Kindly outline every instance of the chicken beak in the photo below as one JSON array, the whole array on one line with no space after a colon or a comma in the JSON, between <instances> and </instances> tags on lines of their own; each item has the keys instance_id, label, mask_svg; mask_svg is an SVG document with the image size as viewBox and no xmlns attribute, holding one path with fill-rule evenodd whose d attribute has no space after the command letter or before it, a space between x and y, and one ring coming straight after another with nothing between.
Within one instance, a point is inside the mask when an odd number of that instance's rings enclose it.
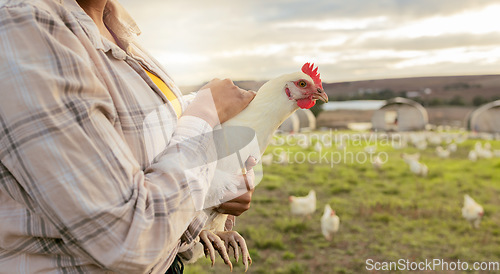
<instances>
[{"instance_id":1,"label":"chicken beak","mask_svg":"<svg viewBox=\"0 0 500 274\"><path fill-rule=\"evenodd\" d=\"M317 92L314 94L312 98L314 99L318 99L326 103L328 102L328 96L324 91L324 90L318 88Z\"/></svg>"}]
</instances>

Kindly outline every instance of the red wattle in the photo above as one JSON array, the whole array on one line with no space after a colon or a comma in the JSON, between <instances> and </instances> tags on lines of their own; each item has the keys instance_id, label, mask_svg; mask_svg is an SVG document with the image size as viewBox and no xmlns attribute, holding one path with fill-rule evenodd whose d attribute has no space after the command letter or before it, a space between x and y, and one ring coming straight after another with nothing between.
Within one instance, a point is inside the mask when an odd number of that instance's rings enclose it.
<instances>
[{"instance_id":1,"label":"red wattle","mask_svg":"<svg viewBox=\"0 0 500 274\"><path fill-rule=\"evenodd\" d=\"M297 104L300 108L304 109L308 109L314 106L316 102L317 101L307 98L305 99L301 99L297 100Z\"/></svg>"}]
</instances>

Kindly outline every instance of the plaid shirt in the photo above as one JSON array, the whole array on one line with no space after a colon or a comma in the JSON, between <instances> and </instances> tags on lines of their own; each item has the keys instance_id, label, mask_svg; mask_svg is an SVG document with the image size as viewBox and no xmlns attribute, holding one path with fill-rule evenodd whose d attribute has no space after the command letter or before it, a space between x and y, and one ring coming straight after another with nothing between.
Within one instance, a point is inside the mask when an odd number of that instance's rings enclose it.
<instances>
[{"instance_id":1,"label":"plaid shirt","mask_svg":"<svg viewBox=\"0 0 500 274\"><path fill-rule=\"evenodd\" d=\"M208 216L194 207L200 198L192 193L203 193L213 171L213 165L207 164L211 156L211 127L201 118L183 116L178 121L172 106L144 71L143 67L159 76L180 99L181 94L168 76L153 59L134 43L134 38L140 32L125 11L113 0L108 1L104 20L126 52L101 36L95 24L73 0L0 0L0 254L0 273L84 273L117 272L122 273L165 272L178 252L189 252Z\"/></svg>"}]
</instances>

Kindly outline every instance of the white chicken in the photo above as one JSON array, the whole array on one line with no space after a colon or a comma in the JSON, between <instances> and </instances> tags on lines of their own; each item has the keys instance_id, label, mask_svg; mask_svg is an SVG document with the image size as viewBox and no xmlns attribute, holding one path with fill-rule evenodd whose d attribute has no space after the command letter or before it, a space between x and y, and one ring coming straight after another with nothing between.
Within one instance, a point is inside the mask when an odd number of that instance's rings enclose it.
<instances>
[{"instance_id":1,"label":"white chicken","mask_svg":"<svg viewBox=\"0 0 500 274\"><path fill-rule=\"evenodd\" d=\"M340 221L339 217L337 216L335 211L331 209L330 205L326 204L325 207L323 215L321 219L321 229L322 233L326 240L330 241L332 238L333 234L337 233L339 229Z\"/></svg>"},{"instance_id":2,"label":"white chicken","mask_svg":"<svg viewBox=\"0 0 500 274\"><path fill-rule=\"evenodd\" d=\"M474 146L474 150L477 151L482 149L482 145L481 142L476 142Z\"/></svg>"},{"instance_id":3,"label":"white chicken","mask_svg":"<svg viewBox=\"0 0 500 274\"><path fill-rule=\"evenodd\" d=\"M402 153L401 156L406 163L409 164L410 164L411 161L419 161L420 157L420 153L416 152L418 153L410 154L406 153Z\"/></svg>"},{"instance_id":4,"label":"white chicken","mask_svg":"<svg viewBox=\"0 0 500 274\"><path fill-rule=\"evenodd\" d=\"M476 162L478 157L477 158L477 154L475 150L471 150L470 152L469 150L468 158L470 161L475 162Z\"/></svg>"},{"instance_id":5,"label":"white chicken","mask_svg":"<svg viewBox=\"0 0 500 274\"><path fill-rule=\"evenodd\" d=\"M294 215L303 216L307 216L310 218L313 213L315 212L316 208L316 194L314 190L310 190L307 196L302 197L290 196L289 197L290 206L291 214Z\"/></svg>"},{"instance_id":6,"label":"white chicken","mask_svg":"<svg viewBox=\"0 0 500 274\"><path fill-rule=\"evenodd\" d=\"M409 160L411 161L407 162L409 166L411 172L417 175L422 177L426 177L428 173L428 169L427 165L424 164L419 162L418 160Z\"/></svg>"},{"instance_id":7,"label":"white chicken","mask_svg":"<svg viewBox=\"0 0 500 274\"><path fill-rule=\"evenodd\" d=\"M373 160L372 164L373 166L376 170L380 170L382 167L384 163L384 160L383 162L380 156L379 158L378 154Z\"/></svg>"},{"instance_id":8,"label":"white chicken","mask_svg":"<svg viewBox=\"0 0 500 274\"><path fill-rule=\"evenodd\" d=\"M455 152L457 151L457 144L455 143L451 143L447 146L447 150L454 153Z\"/></svg>"},{"instance_id":9,"label":"white chicken","mask_svg":"<svg viewBox=\"0 0 500 274\"><path fill-rule=\"evenodd\" d=\"M466 134L460 134L462 135L458 135L455 139L455 143L460 144L464 143L468 138L468 135Z\"/></svg>"},{"instance_id":10,"label":"white chicken","mask_svg":"<svg viewBox=\"0 0 500 274\"><path fill-rule=\"evenodd\" d=\"M441 158L446 159L444 158L449 158L450 154L450 151L447 149L442 148L444 147L439 146L437 147L436 148L436 152L438 157Z\"/></svg>"},{"instance_id":11,"label":"white chicken","mask_svg":"<svg viewBox=\"0 0 500 274\"><path fill-rule=\"evenodd\" d=\"M475 149L474 149L476 153L478 158L491 159L493 156L493 152L489 149L491 149L491 145L490 143L486 143L483 147L480 142L476 142L475 147Z\"/></svg>"},{"instance_id":12,"label":"white chicken","mask_svg":"<svg viewBox=\"0 0 500 274\"><path fill-rule=\"evenodd\" d=\"M427 149L427 145L428 146L426 141L424 140L420 140L422 141L417 141L419 142L415 143L415 147L419 150L423 150Z\"/></svg>"},{"instance_id":13,"label":"white chicken","mask_svg":"<svg viewBox=\"0 0 500 274\"><path fill-rule=\"evenodd\" d=\"M491 150L491 143L490 142L486 142L483 147L485 150Z\"/></svg>"},{"instance_id":14,"label":"white chicken","mask_svg":"<svg viewBox=\"0 0 500 274\"><path fill-rule=\"evenodd\" d=\"M453 137L449 134L447 134L443 136L443 142L446 144L451 144L453 141Z\"/></svg>"},{"instance_id":15,"label":"white chicken","mask_svg":"<svg viewBox=\"0 0 500 274\"><path fill-rule=\"evenodd\" d=\"M314 150L320 153L321 153L321 152L323 148L323 147L320 141L319 140L315 143L314 148Z\"/></svg>"},{"instance_id":16,"label":"white chicken","mask_svg":"<svg viewBox=\"0 0 500 274\"><path fill-rule=\"evenodd\" d=\"M308 138L306 137L299 139L297 143L297 145L303 149L305 149L309 148L310 144L310 142Z\"/></svg>"},{"instance_id":17,"label":"white chicken","mask_svg":"<svg viewBox=\"0 0 500 274\"><path fill-rule=\"evenodd\" d=\"M407 147L407 142L403 140L393 140L392 142L392 146L395 150L399 150L403 149Z\"/></svg>"},{"instance_id":18,"label":"white chicken","mask_svg":"<svg viewBox=\"0 0 500 274\"><path fill-rule=\"evenodd\" d=\"M465 194L464 197L464 205L462 209L462 215L471 225L472 226L477 229L478 228L484 213L483 207L470 197L469 195Z\"/></svg>"},{"instance_id":19,"label":"white chicken","mask_svg":"<svg viewBox=\"0 0 500 274\"><path fill-rule=\"evenodd\" d=\"M477 151L478 157L486 159L490 159L493 158L493 152L489 150L483 149L484 150Z\"/></svg>"},{"instance_id":20,"label":"white chicken","mask_svg":"<svg viewBox=\"0 0 500 274\"><path fill-rule=\"evenodd\" d=\"M368 154L374 154L377 150L377 146L373 146L375 145L371 146L366 146L364 149L364 151Z\"/></svg>"},{"instance_id":21,"label":"white chicken","mask_svg":"<svg viewBox=\"0 0 500 274\"><path fill-rule=\"evenodd\" d=\"M338 150L345 150L346 148L346 144L344 142L340 142L336 144L337 151Z\"/></svg>"},{"instance_id":22,"label":"white chicken","mask_svg":"<svg viewBox=\"0 0 500 274\"><path fill-rule=\"evenodd\" d=\"M440 145L443 141L441 136L437 134L433 134L428 137L428 141L431 145L436 146Z\"/></svg>"},{"instance_id":23,"label":"white chicken","mask_svg":"<svg viewBox=\"0 0 500 274\"><path fill-rule=\"evenodd\" d=\"M315 105L316 100L328 101L328 97L323 89L318 69L314 68L314 64L307 63L302 66L301 71L280 76L265 83L258 91L251 103L239 114L222 124L222 128L239 127L250 128L255 132L260 152L263 153L271 140L275 131L289 116L299 108L308 109ZM224 241L227 245L216 244L216 248L229 266L233 270L225 247L237 242L241 248L243 262L246 271L251 260L243 238L236 231L223 231L228 216L217 212L213 206L204 210L209 217L203 230L200 234L200 238L207 248L213 265L215 258L215 253L212 242ZM214 180L209 188L206 201L221 196L221 190L228 189L227 182ZM198 244L195 250L195 254L189 262L193 262L202 257L204 248L202 244ZM261 155L244 155L238 155L242 159L246 159L250 156L256 157L257 161L261 161ZM237 246L233 246L236 254Z\"/></svg>"},{"instance_id":24,"label":"white chicken","mask_svg":"<svg viewBox=\"0 0 500 274\"><path fill-rule=\"evenodd\" d=\"M332 141L330 140L327 140L323 141L323 147L327 148L331 148L332 146Z\"/></svg>"}]
</instances>

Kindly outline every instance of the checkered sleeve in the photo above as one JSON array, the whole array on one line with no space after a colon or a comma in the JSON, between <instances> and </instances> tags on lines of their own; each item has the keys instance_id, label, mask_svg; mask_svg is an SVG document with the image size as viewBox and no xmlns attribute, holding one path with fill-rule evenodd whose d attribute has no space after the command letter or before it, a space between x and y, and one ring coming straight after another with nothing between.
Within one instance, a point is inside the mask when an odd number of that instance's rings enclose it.
<instances>
[{"instance_id":1,"label":"checkered sleeve","mask_svg":"<svg viewBox=\"0 0 500 274\"><path fill-rule=\"evenodd\" d=\"M35 237L9 242L8 251L1 256L14 256L17 250L25 250L28 245L31 252L43 254L62 254L86 259L103 268L122 273L142 273L150 269L161 260L175 256L181 237L186 243L196 237L204 222L204 216L196 210L213 172L210 126L200 118L185 117L180 120L170 143L164 152L150 168L143 171L122 136L116 131L117 115L113 100L86 58L86 51L64 22L30 6L18 6L0 10L0 124L2 132L0 136L0 161L15 179L19 191L10 191L15 188L1 187L14 199L28 206L28 211L43 215L50 223L53 230L47 230L45 225L27 223L24 232Z\"/></svg>"}]
</instances>

